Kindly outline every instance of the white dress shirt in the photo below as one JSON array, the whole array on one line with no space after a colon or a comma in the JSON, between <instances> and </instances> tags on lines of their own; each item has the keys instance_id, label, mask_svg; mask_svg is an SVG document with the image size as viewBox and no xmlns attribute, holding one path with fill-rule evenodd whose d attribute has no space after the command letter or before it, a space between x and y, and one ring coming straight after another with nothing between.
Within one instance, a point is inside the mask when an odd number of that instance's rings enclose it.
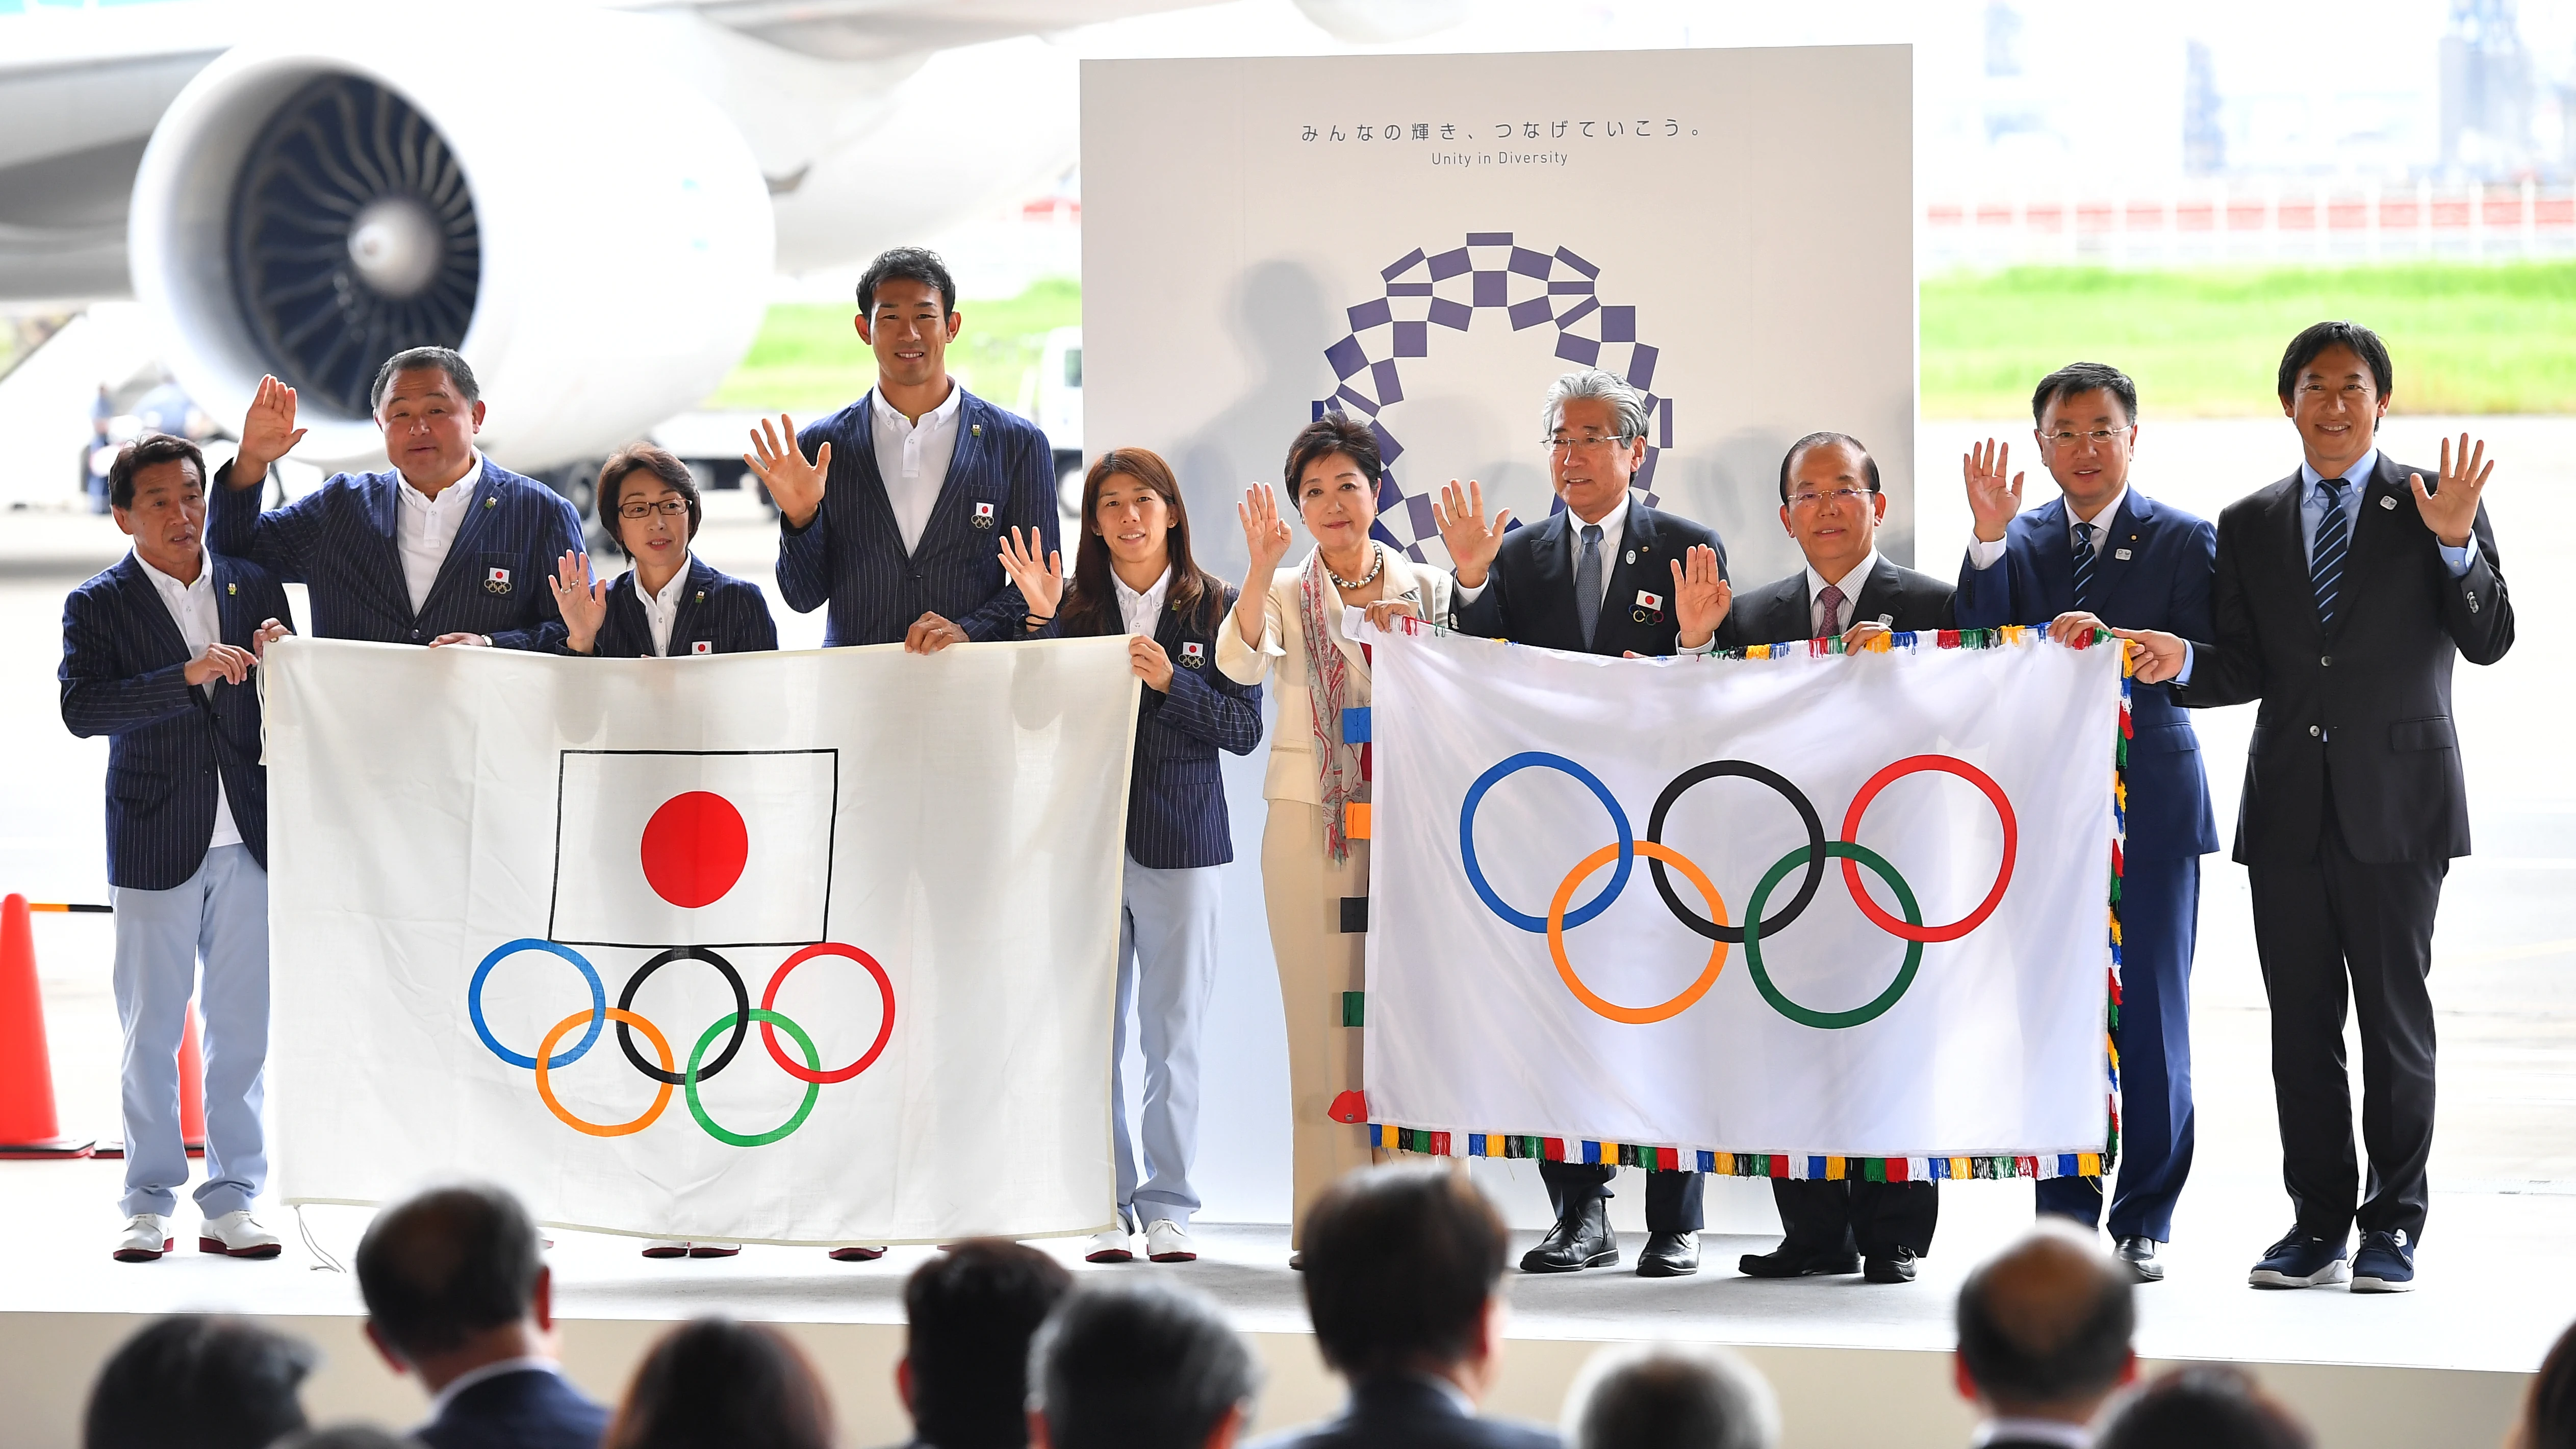
<instances>
[{"instance_id":1,"label":"white dress shirt","mask_svg":"<svg viewBox=\"0 0 2576 1449\"><path fill-rule=\"evenodd\" d=\"M885 402L880 393L872 389L869 396L874 412L874 453L906 554L914 553L942 488L955 451L963 391L952 379L947 397L915 423Z\"/></svg>"},{"instance_id":2,"label":"white dress shirt","mask_svg":"<svg viewBox=\"0 0 2576 1449\"><path fill-rule=\"evenodd\" d=\"M397 545L411 609L416 616L426 602L473 497L483 479L485 462L477 449L472 467L459 479L431 498L397 473Z\"/></svg>"},{"instance_id":3,"label":"white dress shirt","mask_svg":"<svg viewBox=\"0 0 2576 1449\"><path fill-rule=\"evenodd\" d=\"M658 657L667 657L680 601L684 594L690 570L688 556L684 550L678 568L658 593L647 593L639 570L634 574L633 589L643 606L650 630L654 654Z\"/></svg>"},{"instance_id":4,"label":"white dress shirt","mask_svg":"<svg viewBox=\"0 0 2576 1449\"><path fill-rule=\"evenodd\" d=\"M1839 636L1853 625L1858 605L1858 596L1881 557L1874 545L1867 555L1839 580L1826 580L1810 562L1805 570L1812 625L1817 631L1813 638ZM1829 584L1843 590L1844 595L1832 621L1825 620L1817 612L1821 591Z\"/></svg>"},{"instance_id":5,"label":"white dress shirt","mask_svg":"<svg viewBox=\"0 0 2576 1449\"><path fill-rule=\"evenodd\" d=\"M1172 575L1169 564L1148 590L1141 593L1131 589L1112 571L1113 591L1118 603L1123 624L1128 634L1154 638L1158 630L1158 618L1166 598Z\"/></svg>"},{"instance_id":6,"label":"white dress shirt","mask_svg":"<svg viewBox=\"0 0 2576 1449\"><path fill-rule=\"evenodd\" d=\"M191 661L203 655L210 645L220 641L221 633L211 562L201 555L197 577L193 583L184 583L152 566L137 553L134 558L151 582L186 642ZM216 773L217 798L209 849L239 843L243 840L231 813L219 769ZM215 684L211 681L200 687L211 698Z\"/></svg>"},{"instance_id":7,"label":"white dress shirt","mask_svg":"<svg viewBox=\"0 0 2576 1449\"><path fill-rule=\"evenodd\" d=\"M1631 497L1624 489L1615 507L1597 523L1602 533L1599 543L1603 593L1606 601L1610 580L1618 564L1618 554L1624 540L1625 521L1629 514ZM1587 525L1569 509L1566 515L1569 573L1578 570L1583 546L1582 529ZM1472 588L1461 585L1456 591L1457 601L1462 604L1476 599L1491 580L1490 571L1487 580Z\"/></svg>"},{"instance_id":8,"label":"white dress shirt","mask_svg":"<svg viewBox=\"0 0 2576 1449\"><path fill-rule=\"evenodd\" d=\"M562 1368L553 1360L535 1355L496 1361L467 1371L449 1382L430 1399L426 1423L436 1424L452 1401L469 1389L483 1382L509 1374L532 1371L560 1374Z\"/></svg>"},{"instance_id":9,"label":"white dress shirt","mask_svg":"<svg viewBox=\"0 0 2576 1449\"><path fill-rule=\"evenodd\" d=\"M2080 523L2097 524L2090 546L2098 559L2106 544L2110 526L2126 493L2125 484L2105 506L2089 517L2078 517L2071 505L2067 510L2067 526L2070 549L2083 542L2075 527ZM2007 550L2007 540L1986 541L1972 537L1969 552L1970 566L1981 571L1990 567L2004 556Z\"/></svg>"}]
</instances>

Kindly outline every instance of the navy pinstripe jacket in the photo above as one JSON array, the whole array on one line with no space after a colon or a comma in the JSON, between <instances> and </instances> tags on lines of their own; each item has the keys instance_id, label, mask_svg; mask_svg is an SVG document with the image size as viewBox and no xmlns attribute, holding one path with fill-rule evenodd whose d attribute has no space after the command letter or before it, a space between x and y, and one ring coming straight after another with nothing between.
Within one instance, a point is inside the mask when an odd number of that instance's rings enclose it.
<instances>
[{"instance_id":1,"label":"navy pinstripe jacket","mask_svg":"<svg viewBox=\"0 0 2576 1449\"><path fill-rule=\"evenodd\" d=\"M278 510L259 511L260 488L231 489L229 462L219 471L211 494L206 534L210 550L253 560L284 581L308 583L316 637L425 645L450 632L485 634L500 648L548 649L565 633L547 584L563 551L583 551L583 529L570 503L546 487L485 460L482 476L424 605L416 616L410 605L397 542L398 473L337 474L311 493Z\"/></svg>"},{"instance_id":2,"label":"navy pinstripe jacket","mask_svg":"<svg viewBox=\"0 0 2576 1449\"><path fill-rule=\"evenodd\" d=\"M692 554L688 564L687 583L675 616L669 644L670 656L768 651L778 648L775 624L760 586L717 570ZM655 658L650 624L643 603L635 591L634 570L630 569L611 585L604 619L592 645L591 658ZM556 652L571 652L559 643Z\"/></svg>"},{"instance_id":3,"label":"navy pinstripe jacket","mask_svg":"<svg viewBox=\"0 0 2576 1449\"><path fill-rule=\"evenodd\" d=\"M256 860L265 866L265 781L256 677L241 686L217 680L210 692L187 685L182 674L194 654L150 579L132 555L77 587L66 599L60 681L62 718L74 736L110 736L105 837L109 882L120 889L167 890L183 884L202 865L214 827L217 770L238 832ZM209 552L222 642L248 649L264 619L292 622L286 595L273 575L254 564Z\"/></svg>"},{"instance_id":4,"label":"navy pinstripe jacket","mask_svg":"<svg viewBox=\"0 0 2576 1449\"><path fill-rule=\"evenodd\" d=\"M782 527L776 577L789 607L803 614L829 602L825 647L898 643L923 612L937 612L978 641L1021 638L1026 602L998 564L999 542L1013 526L1042 533L1044 552L1057 550L1058 516L1051 446L1037 426L969 393L961 400L954 457L915 551L907 557L873 450L873 405L864 397L800 432L798 442L809 460L826 440L834 446L821 508L801 531Z\"/></svg>"},{"instance_id":5,"label":"navy pinstripe jacket","mask_svg":"<svg viewBox=\"0 0 2576 1449\"><path fill-rule=\"evenodd\" d=\"M1143 698L1133 758L1127 833L1127 853L1140 865L1164 870L1228 864L1234 856L1228 810L1217 750L1246 756L1259 744L1263 734L1260 685L1238 684L1216 668L1216 629L1223 628L1238 591L1218 583L1219 600L1201 599L1201 608L1186 617L1177 605L1166 605L1155 635L1175 666L1167 693L1138 682ZM1060 616L1030 638L1058 637L1066 626ZM1098 633L1124 633L1113 613L1111 627Z\"/></svg>"}]
</instances>

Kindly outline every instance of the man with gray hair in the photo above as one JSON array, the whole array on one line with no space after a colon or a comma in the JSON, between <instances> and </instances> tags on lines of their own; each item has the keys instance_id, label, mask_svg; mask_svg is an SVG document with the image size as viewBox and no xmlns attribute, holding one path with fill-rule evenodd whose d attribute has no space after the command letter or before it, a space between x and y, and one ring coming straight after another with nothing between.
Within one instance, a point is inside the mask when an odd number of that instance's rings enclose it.
<instances>
[{"instance_id":1,"label":"man with gray hair","mask_svg":"<svg viewBox=\"0 0 2576 1449\"><path fill-rule=\"evenodd\" d=\"M296 425L296 389L264 376L247 412L235 460L217 471L206 534L213 551L256 561L284 581L308 583L314 636L379 642L548 649L566 635L548 586L561 557L584 551L582 524L569 502L546 487L489 462L473 444L486 413L472 370L459 354L442 347L416 347L389 357L375 378L371 403L392 466L382 473L338 474L286 507L262 513L258 505L267 470L305 435Z\"/></svg>"},{"instance_id":2,"label":"man with gray hair","mask_svg":"<svg viewBox=\"0 0 2576 1449\"><path fill-rule=\"evenodd\" d=\"M1736 1353L1713 1345L1662 1343L1604 1348L1588 1361L1568 1393L1561 1430L1567 1449L1774 1449L1780 1434L1778 1403L1768 1383Z\"/></svg>"},{"instance_id":3,"label":"man with gray hair","mask_svg":"<svg viewBox=\"0 0 2576 1449\"><path fill-rule=\"evenodd\" d=\"M1551 483L1562 507L1543 522L1509 532L1509 509L1486 517L1480 484L1450 482L1435 505L1436 521L1455 568L1459 628L1466 633L1548 648L1612 656L1661 656L1708 647L1730 605L1723 546L1715 531L1632 498L1631 484L1645 460L1647 417L1640 393L1613 373L1585 368L1559 377L1549 391L1542 417ZM1525 1272L1567 1272L1618 1263L1617 1239L1607 1223L1606 1197L1618 1165L1546 1161L1539 1165L1559 1221L1520 1264ZM1698 1271L1702 1179L1696 1172L1649 1171L1646 1208L1649 1239L1636 1271L1648 1277L1684 1276Z\"/></svg>"}]
</instances>

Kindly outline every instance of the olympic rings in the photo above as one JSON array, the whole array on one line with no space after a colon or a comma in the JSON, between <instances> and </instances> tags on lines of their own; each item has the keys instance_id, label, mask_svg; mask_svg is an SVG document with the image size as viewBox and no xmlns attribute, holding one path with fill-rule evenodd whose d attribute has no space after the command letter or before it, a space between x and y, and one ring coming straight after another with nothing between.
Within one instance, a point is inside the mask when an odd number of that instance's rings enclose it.
<instances>
[{"instance_id":1,"label":"olympic rings","mask_svg":"<svg viewBox=\"0 0 2576 1449\"><path fill-rule=\"evenodd\" d=\"M1560 885L1552 901L1547 923L1550 952L1561 979L1583 1004L1608 1019L1629 1024L1645 1024L1667 1020L1694 1005L1714 984L1722 968L1729 943L1720 938L1713 944L1707 966L1693 983L1669 1000L1651 1007L1622 1007L1599 996L1582 981L1567 957L1563 939L1566 904L1580 885L1620 851L1616 844L1602 847L1577 865ZM1708 901L1712 914L1723 922L1726 907L1713 884L1694 862L1656 841L1635 841L1634 850L1656 862L1668 862L1680 869Z\"/></svg>"},{"instance_id":2,"label":"olympic rings","mask_svg":"<svg viewBox=\"0 0 2576 1449\"><path fill-rule=\"evenodd\" d=\"M1610 814L1617 830L1617 870L1596 898L1563 919L1564 927L1581 926L1596 917L1623 891L1633 867L1634 845L1630 821L1610 791L1594 774L1569 758L1548 752L1531 751L1513 755L1487 770L1469 789L1460 813L1461 853L1469 881L1485 904L1503 919L1525 931L1540 935L1550 929L1549 918L1523 913L1507 905L1491 887L1481 869L1474 846L1472 820L1487 790L1526 767L1548 767L1567 773L1588 787Z\"/></svg>"},{"instance_id":3,"label":"olympic rings","mask_svg":"<svg viewBox=\"0 0 2576 1449\"><path fill-rule=\"evenodd\" d=\"M803 948L783 962L770 979L760 1004L764 1012L773 1008L783 981L795 967L816 956L839 955L858 962L874 977L882 997L881 1023L874 1041L862 1055L846 1067L827 1073L814 1074L813 1068L799 1066L789 1060L777 1040L772 1024L765 1020L760 1024L763 1040L774 1061L791 1076L810 1083L833 1084L854 1078L877 1060L890 1040L895 1018L894 992L887 973L869 954L853 947L824 943Z\"/></svg>"},{"instance_id":4,"label":"olympic rings","mask_svg":"<svg viewBox=\"0 0 2576 1449\"><path fill-rule=\"evenodd\" d=\"M558 1119L581 1133L602 1138L630 1135L651 1125L667 1107L673 1090L668 1080L661 1081L651 1106L642 1114L625 1124L609 1125L594 1124L574 1116L556 1099L543 1058L571 1027L591 1014L576 1012L550 1030L540 1047L535 1072L537 1089L542 1100ZM651 1041L666 1069L674 1062L669 1043L657 1027L647 1019L620 1008L610 1008L606 1017L642 1030Z\"/></svg>"},{"instance_id":5,"label":"olympic rings","mask_svg":"<svg viewBox=\"0 0 2576 1449\"><path fill-rule=\"evenodd\" d=\"M540 950L556 955L576 966L591 989L590 1027L577 1044L566 1053L549 1061L549 1068L559 1069L581 1058L592 1047L608 1019L604 986L595 968L579 952L553 942L536 938L521 938L504 943L485 956L473 974L467 991L469 1018L481 1041L497 1056L511 1065L532 1070L538 1059L512 1051L502 1045L489 1028L482 1007L482 994L487 978L499 962L524 950Z\"/></svg>"},{"instance_id":6,"label":"olympic rings","mask_svg":"<svg viewBox=\"0 0 2576 1449\"><path fill-rule=\"evenodd\" d=\"M720 1018L702 1034L691 1054L685 1088L687 1107L702 1128L719 1141L737 1147L759 1147L782 1139L801 1126L813 1109L820 1095L819 1077L808 1077L805 1098L793 1114L780 1126L761 1134L737 1134L717 1125L706 1112L700 1100L698 1062L717 1035L726 1029L729 1020L739 1033L744 1017ZM750 1019L785 1028L803 1050L810 1069L819 1074L820 1056L810 1037L787 1017L764 1008L746 1013Z\"/></svg>"},{"instance_id":7,"label":"olympic rings","mask_svg":"<svg viewBox=\"0 0 2576 1449\"><path fill-rule=\"evenodd\" d=\"M1748 901L1748 926L1744 942L1748 970L1763 998L1778 1012L1799 1024L1821 1029L1840 1029L1864 1024L1887 1012L1911 985L1921 963L1922 941L1908 938L1902 966L1890 985L1874 1001L1844 1012L1822 1012L1797 1004L1778 989L1765 969L1760 950L1760 926L1752 921L1771 890L1787 872L1808 859L1805 846L1792 850L1767 872ZM1825 847L1827 854L1868 865L1893 888L1910 922L1920 926L1919 906L1903 878L1881 856L1851 842L1835 841ZM1855 899L1867 899L1856 890Z\"/></svg>"},{"instance_id":8,"label":"olympic rings","mask_svg":"<svg viewBox=\"0 0 2576 1449\"><path fill-rule=\"evenodd\" d=\"M2003 838L2000 865L1993 885L1981 904L1960 920L1944 927L1923 927L1919 917L1909 914L1909 923L1897 922L1875 903L1861 885L1852 857L1844 857L1843 872L1848 890L1865 916L1886 932L1912 942L1946 942L1960 938L1984 922L1997 907L2009 883L2017 851L2017 819L2006 796L1994 780L1983 771L1951 756L1923 754L1896 761L1872 776L1854 797L1843 822L1842 837L1847 842L1856 837L1858 825L1869 804L1886 785L1905 775L1928 770L1953 774L1977 786L1988 798L1999 815ZM1894 876L1882 868L1881 874L1894 883Z\"/></svg>"},{"instance_id":9,"label":"olympic rings","mask_svg":"<svg viewBox=\"0 0 2576 1449\"><path fill-rule=\"evenodd\" d=\"M1807 874L1795 896L1775 917L1759 922L1759 932L1777 932L1795 921L1809 905L1822 880L1825 838L1819 815L1807 797L1780 774L1749 762L1729 759L1704 763L1674 778L1658 798L1650 818L1646 839L1661 845L1664 822L1671 807L1693 786L1711 779L1736 775L1770 787L1792 804L1806 828L1811 856ZM1662 860L1650 858L1650 867L1658 892L1674 915L1694 931L1719 943L1741 943L1747 938L1744 929L1703 918L1682 902L1668 880Z\"/></svg>"},{"instance_id":10,"label":"olympic rings","mask_svg":"<svg viewBox=\"0 0 2576 1449\"><path fill-rule=\"evenodd\" d=\"M735 996L734 1035L718 1058L697 1076L702 1080L711 1079L732 1062L748 1029L749 1000L745 984L733 966L716 952L700 946L672 947L649 959L627 982L618 1004L621 1009L631 1009L642 984L659 968L675 960L700 960L717 968ZM682 1084L683 1076L652 1066L645 1062L635 1047L629 1027L622 1022L618 1028L619 1043L629 1061L648 1078L672 1085Z\"/></svg>"}]
</instances>

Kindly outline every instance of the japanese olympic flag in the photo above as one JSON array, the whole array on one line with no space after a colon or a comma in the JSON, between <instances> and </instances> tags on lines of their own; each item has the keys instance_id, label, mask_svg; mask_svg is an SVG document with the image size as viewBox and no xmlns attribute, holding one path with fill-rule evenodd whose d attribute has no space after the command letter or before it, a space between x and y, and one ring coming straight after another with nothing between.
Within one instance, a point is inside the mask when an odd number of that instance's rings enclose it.
<instances>
[{"instance_id":1,"label":"japanese olympic flag","mask_svg":"<svg viewBox=\"0 0 2576 1449\"><path fill-rule=\"evenodd\" d=\"M492 650L436 650L289 638L264 664L271 816L272 1111L281 1195L289 1202L382 1202L435 1175L501 1180L551 1224L661 1237L869 1244L1093 1232L1111 1219L1110 1017L1135 687L1120 639L984 646L913 658L896 647L611 662Z\"/></svg>"},{"instance_id":2,"label":"japanese olympic flag","mask_svg":"<svg viewBox=\"0 0 2576 1449\"><path fill-rule=\"evenodd\" d=\"M1388 1146L1461 1155L1564 1157L1782 1177L2048 1176L2099 1171L2110 1133L2106 1016L2114 968L2115 775L2125 689L2117 647L2063 648L2034 633L1899 636L1897 648L1842 656L1784 644L1743 659L1617 660L1534 649L1414 628L1379 645L1373 685L1372 890L1365 996L1366 1109Z\"/></svg>"}]
</instances>

